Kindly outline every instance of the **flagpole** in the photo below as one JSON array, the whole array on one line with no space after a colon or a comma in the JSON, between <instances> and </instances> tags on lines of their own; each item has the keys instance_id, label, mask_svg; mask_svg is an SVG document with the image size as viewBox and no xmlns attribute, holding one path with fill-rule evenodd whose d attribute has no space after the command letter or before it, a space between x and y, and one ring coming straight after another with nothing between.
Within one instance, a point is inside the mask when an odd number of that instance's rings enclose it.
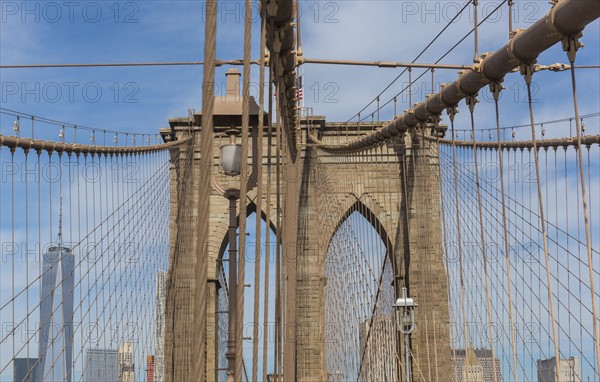
<instances>
[{"instance_id":1,"label":"flagpole","mask_svg":"<svg viewBox=\"0 0 600 382\"><path fill-rule=\"evenodd\" d=\"M305 99L304 95L304 91L303 91L305 79L304 76L304 65L302 65L302 76L301 74L302 80L301 84L302 86L302 106L303 110L305 106L304 99Z\"/></svg>"}]
</instances>

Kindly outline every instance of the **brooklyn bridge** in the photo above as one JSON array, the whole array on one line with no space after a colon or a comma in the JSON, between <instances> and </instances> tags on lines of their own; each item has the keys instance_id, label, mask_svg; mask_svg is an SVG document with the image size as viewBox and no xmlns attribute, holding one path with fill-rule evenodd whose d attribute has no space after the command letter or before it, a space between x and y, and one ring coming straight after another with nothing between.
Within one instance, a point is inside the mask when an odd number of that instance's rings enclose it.
<instances>
[{"instance_id":1,"label":"brooklyn bridge","mask_svg":"<svg viewBox=\"0 0 600 382\"><path fill-rule=\"evenodd\" d=\"M484 53L479 37L493 11L483 17L478 0L465 1L455 15L472 14L465 38L472 53L453 65L443 58L434 63L407 56L405 62L313 58L310 45L301 43L310 30L296 0L242 1L246 16L258 12L258 21L244 16L242 59L220 60L217 33L222 1L194 2L205 17L202 62L7 65L5 56L0 67L3 77L14 71L65 70L70 67L123 67L195 65L204 73L187 86L202 87L201 102L186 104L159 129L133 133L125 127L92 128L2 106L0 110L0 242L2 246L0 278L0 382L9 381L474 381L600 381L600 123L598 22L599 0L557 0L539 4L544 14L525 29L514 28L511 17L518 2L506 0L495 5L510 13L498 45ZM382 93L363 88L372 101L348 120L335 120L305 101L309 96L304 69L315 66L383 70L398 75ZM455 39L445 31L453 21L433 25L439 39ZM522 90L518 105L511 100L509 80ZM420 81L428 84L427 94L417 95L410 89ZM429 41L414 33L409 38L427 50ZM379 37L358 25L354 26L377 45ZM388 33L404 33L400 18ZM558 63L545 61L548 51L563 59ZM395 56L403 57L401 46L388 46ZM550 108L563 118L545 119ZM516 114L526 123L510 124ZM560 84L540 92L542 85Z\"/></svg>"}]
</instances>

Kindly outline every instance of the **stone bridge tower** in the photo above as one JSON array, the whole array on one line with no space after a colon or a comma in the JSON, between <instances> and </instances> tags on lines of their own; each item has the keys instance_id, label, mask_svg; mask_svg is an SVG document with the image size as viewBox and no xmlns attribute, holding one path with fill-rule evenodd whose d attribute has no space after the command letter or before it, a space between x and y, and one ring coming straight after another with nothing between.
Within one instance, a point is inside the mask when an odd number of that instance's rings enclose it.
<instances>
[{"instance_id":1,"label":"stone bridge tower","mask_svg":"<svg viewBox=\"0 0 600 382\"><path fill-rule=\"evenodd\" d=\"M296 323L298 327L306 327L317 317L324 321L326 306L323 294L325 256L335 232L354 211L361 213L371 224L393 255L393 262L397 289L406 286L419 305L416 311L417 331L412 335L413 369L414 380L444 381L451 371L449 327L448 283L443 257L440 200L439 158L437 144L423 139L417 133L375 149L358 154L336 154L318 149L314 146L307 146L300 160L302 169L301 174L298 220L298 242L295 266L298 270L296 281ZM317 381L328 379L323 366L319 369L310 365L324 365L323 341L327 333L316 342L311 330L298 330L296 341L296 375L298 380ZM326 122L324 118L315 117L307 121L304 131L319 137L321 141L332 144L346 139L347 134L365 134L373 129L373 124L367 123L353 127L355 133L348 133L342 124ZM398 348L400 360L404 357L401 347ZM327 328L327 323L321 322L321 328Z\"/></svg>"},{"instance_id":2,"label":"stone bridge tower","mask_svg":"<svg viewBox=\"0 0 600 382\"><path fill-rule=\"evenodd\" d=\"M339 124L326 122L325 118L308 116L301 121L299 150L284 143L282 147L281 182L268 184L263 175L263 211L256 211L256 187L248 192L247 213L256 212L265 217L268 212L274 229L276 220L277 190L281 191L282 208L281 241L285 296L283 359L285 381L326 381L325 328L325 255L335 232L352 212L359 211L377 230L392 256L397 286L406 285L420 307L416 312L417 329L412 337L413 367L415 378L442 382L451 374L447 278L443 260L440 201L439 159L436 144L413 135L360 155L342 155L325 152L312 144L311 135L328 143L341 142L349 133ZM166 381L214 381L217 375L217 320L218 266L226 246L229 201L220 192L232 181L219 172L219 148L229 127L224 116L241 115L241 100L239 96L239 73L229 70L226 97L216 97L213 157L213 187L209 198L210 208L208 253L198 253L195 247L183 243L193 237L196 217L192 207L200 197L189 179L198 171L198 158L203 154L187 145L172 152L171 253L166 311L165 364ZM204 376L191 376L194 323L194 308L200 287L206 292L206 317L201 321L206 334ZM160 130L164 139L169 142L188 135L199 136L202 115L191 113L188 117L171 119L169 128ZM257 116L260 111L251 99L251 137L248 152L256 157L258 138ZM206 262L208 276L205 285L197 285L193 270L199 258ZM267 149L252 170L266 173ZM373 124L354 125L355 134L362 134L373 129ZM275 145L275 137L270 140L265 127L263 146ZM271 187L271 201L265 198L267 187ZM283 143L288 140L283 130Z\"/></svg>"}]
</instances>

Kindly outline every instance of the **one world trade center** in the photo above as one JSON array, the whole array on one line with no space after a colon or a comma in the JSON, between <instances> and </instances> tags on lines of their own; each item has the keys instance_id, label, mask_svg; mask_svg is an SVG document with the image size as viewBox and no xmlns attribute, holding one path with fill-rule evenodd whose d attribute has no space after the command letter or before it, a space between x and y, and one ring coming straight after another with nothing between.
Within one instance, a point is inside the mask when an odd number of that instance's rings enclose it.
<instances>
[{"instance_id":1,"label":"one world trade center","mask_svg":"<svg viewBox=\"0 0 600 382\"><path fill-rule=\"evenodd\" d=\"M72 366L73 336L74 271L74 256L71 250L63 246L61 231L59 227L59 245L50 247L43 256L42 283L40 298L40 322L39 377L40 381L65 382L71 382Z\"/></svg>"}]
</instances>

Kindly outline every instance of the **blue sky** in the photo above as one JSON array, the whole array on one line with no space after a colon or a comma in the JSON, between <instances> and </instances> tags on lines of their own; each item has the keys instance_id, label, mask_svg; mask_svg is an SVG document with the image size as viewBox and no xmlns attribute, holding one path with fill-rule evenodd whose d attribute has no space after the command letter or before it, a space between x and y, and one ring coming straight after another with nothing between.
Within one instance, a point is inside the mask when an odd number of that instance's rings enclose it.
<instances>
[{"instance_id":1,"label":"blue sky","mask_svg":"<svg viewBox=\"0 0 600 382\"><path fill-rule=\"evenodd\" d=\"M67 4L61 1L2 1L0 5L0 64L92 63L182 61L203 61L204 3L200 1L79 1ZM0 107L97 129L97 144L103 143L102 129L155 135L161 127L166 127L170 117L186 116L189 108L201 109L202 66L178 66L174 67L128 68L7 69L0 70ZM301 1L302 48L305 56L310 58L411 61L467 1L358 1ZM304 65L305 104L316 115L325 115L329 121L348 121L403 70L397 69ZM534 93L536 122L573 116L569 73L542 72L534 75ZM221 1L220 6L217 58L222 59L241 59L243 50L243 1ZM503 126L527 123L528 117L525 88L521 76L515 73L506 77L500 106ZM472 28L472 16L469 8L418 61L428 63L436 61ZM577 71L581 114L600 112L600 72L597 68ZM481 27L479 52L495 51L506 43L508 31L506 4ZM548 1L515 1L514 28L528 28L551 8ZM600 64L600 24L597 20L585 30L582 41L587 46L578 53L578 63L592 65ZM476 112L476 127L480 129L494 127L493 104L485 90ZM473 55L473 42L470 36L441 62L452 64L471 64ZM568 61L558 44L540 56L539 63L545 65ZM431 76L427 73L418 83L412 102L420 102L431 89ZM380 99L386 102L407 85L408 77L405 73ZM436 86L457 79L456 70L437 70L435 76ZM0 134L12 135L14 117L0 114ZM58 140L58 127L41 125L35 136ZM568 136L568 123L548 126L549 136ZM468 112L462 103L457 120L457 129L468 129ZM480 0L480 20L501 2ZM253 57L258 58L258 18L253 16ZM588 119L589 133L600 133L599 117ZM217 68L216 84L223 84L226 67ZM408 96L399 97L398 111L408 108ZM390 106L380 113L383 120L392 118L392 110ZM519 129L516 139L528 139L528 129ZM252 80L256 85L258 79L257 67L253 67ZM66 129L66 140L73 140L73 129ZM10 195L2 182L2 201ZM22 136L28 135L27 123L23 121ZM2 228L9 226L3 211ZM79 140L90 141L88 131ZM372 106L363 113L363 117L374 111ZM112 135L108 134L107 143L112 145ZM415 70L413 79L423 72ZM257 85L251 93L257 97Z\"/></svg>"},{"instance_id":2,"label":"blue sky","mask_svg":"<svg viewBox=\"0 0 600 382\"><path fill-rule=\"evenodd\" d=\"M2 14L0 60L1 64L184 61L201 61L203 57L203 3L198 1L153 1L139 2L123 1L77 2L71 8L59 2L20 2L2 1ZM2 87L2 107L92 127L149 133L167 125L168 117L187 115L187 108L201 108L202 67L190 67L43 69L5 69L0 72ZM301 1L303 51L306 57L409 61L436 35L464 3L458 2L340 1ZM313 113L327 116L329 120L346 121L363 107L402 70L305 65L305 105L313 108ZM223 59L242 59L243 23L241 2L227 1L220 4L217 57ZM544 103L538 113L540 119L573 114L568 108L556 108L564 99L562 92L570 81L568 73L537 74L535 81L539 86L538 96L544 94ZM480 52L495 51L507 41L507 9L505 5L480 28ZM471 11L467 10L421 58L419 62L434 62L472 27ZM580 71L580 92L583 112L598 109L599 74L597 70ZM550 9L546 1L515 2L514 28L526 28ZM597 64L600 60L596 47L600 42L598 21L586 29L583 41L587 46L578 54L578 63ZM443 63L470 64L473 54L472 38L468 38L444 59ZM515 74L506 77L507 106L525 95L520 76ZM566 62L566 57L558 45L538 59L543 64ZM454 70L437 70L435 82L448 82L457 78ZM418 84L418 93L413 96L414 102L422 99L430 82L427 74ZM381 98L386 101L401 89L408 79L406 75ZM254 17L253 57L257 57L259 19ZM499 2L481 1L480 12L484 15L492 10ZM217 82L222 82L226 67L217 70ZM389 108L380 118L389 119L392 113ZM526 117L519 114L509 118L521 121ZM403 110L408 106L406 101L397 108ZM11 121L3 121L2 130ZM415 69L414 79L421 73ZM253 80L258 77L254 67Z\"/></svg>"}]
</instances>

